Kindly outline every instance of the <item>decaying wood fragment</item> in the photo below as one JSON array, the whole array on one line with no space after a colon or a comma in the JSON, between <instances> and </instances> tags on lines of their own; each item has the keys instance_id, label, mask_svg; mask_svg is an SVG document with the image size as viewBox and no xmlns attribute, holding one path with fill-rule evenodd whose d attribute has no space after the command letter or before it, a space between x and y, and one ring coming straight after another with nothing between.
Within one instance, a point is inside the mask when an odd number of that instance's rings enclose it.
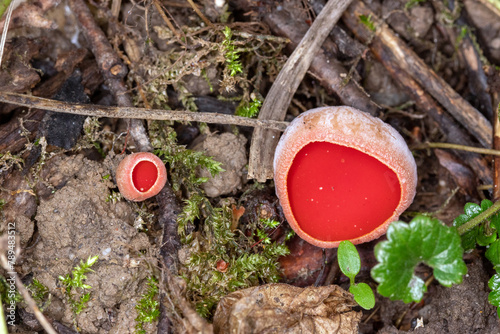
<instances>
[{"instance_id":1,"label":"decaying wood fragment","mask_svg":"<svg viewBox=\"0 0 500 334\"><path fill-rule=\"evenodd\" d=\"M365 42L380 40L380 45L392 59L394 63L398 64L401 69L407 73L417 82L435 99L464 127L477 139L482 146L487 147L491 147L492 140L491 138L492 128L491 124L478 110L473 107L447 84L446 82L427 66L402 40L393 33L391 29L360 1L355 1L345 12L343 18L345 23L356 33L358 38ZM365 26L363 30L358 27L360 23L359 16L371 17L370 18L376 28L375 32L370 30Z\"/></svg>"},{"instance_id":2,"label":"decaying wood fragment","mask_svg":"<svg viewBox=\"0 0 500 334\"><path fill-rule=\"evenodd\" d=\"M451 153L437 148L434 152L438 159L441 166L445 168L451 175L455 181L467 194L473 198L478 198L477 188L477 184L474 179L475 179L473 174L471 170L460 161Z\"/></svg>"},{"instance_id":3,"label":"decaying wood fragment","mask_svg":"<svg viewBox=\"0 0 500 334\"><path fill-rule=\"evenodd\" d=\"M24 26L45 29L50 29L52 30L57 28L56 22L47 18L45 12L58 4L59 0L42 0L34 4L26 2L21 3L18 7L13 10L11 20L9 25L9 29L17 28ZM5 14L0 21L0 32L3 32L5 25Z\"/></svg>"}]
</instances>

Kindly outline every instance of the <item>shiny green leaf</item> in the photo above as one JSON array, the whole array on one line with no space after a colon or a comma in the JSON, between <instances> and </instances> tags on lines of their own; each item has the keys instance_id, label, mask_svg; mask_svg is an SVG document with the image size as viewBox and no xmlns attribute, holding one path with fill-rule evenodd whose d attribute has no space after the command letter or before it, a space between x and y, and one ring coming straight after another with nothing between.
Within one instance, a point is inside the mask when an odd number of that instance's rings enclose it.
<instances>
[{"instance_id":1,"label":"shiny green leaf","mask_svg":"<svg viewBox=\"0 0 500 334\"><path fill-rule=\"evenodd\" d=\"M496 240L496 241L489 245L489 247L485 254L486 258L496 267L500 265L500 240Z\"/></svg>"},{"instance_id":2,"label":"shiny green leaf","mask_svg":"<svg viewBox=\"0 0 500 334\"><path fill-rule=\"evenodd\" d=\"M455 228L443 225L439 220L424 216L417 216L408 224L399 221L391 224L387 232L387 240L377 244L375 248L376 259L380 262L372 269L371 274L375 281L379 282L378 291L381 295L389 297L393 300L399 299L405 302L418 301L423 297L426 287L423 280L414 274L414 269L418 264L423 263L433 268L434 277L444 286L461 283L462 277L467 271L466 266L462 259L463 253L460 237Z\"/></svg>"}]
</instances>

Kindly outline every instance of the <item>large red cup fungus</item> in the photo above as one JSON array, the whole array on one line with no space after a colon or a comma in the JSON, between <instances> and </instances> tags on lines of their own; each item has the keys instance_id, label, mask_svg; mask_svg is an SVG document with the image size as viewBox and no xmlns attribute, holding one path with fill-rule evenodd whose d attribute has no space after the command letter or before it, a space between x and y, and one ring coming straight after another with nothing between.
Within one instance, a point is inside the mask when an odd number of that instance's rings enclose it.
<instances>
[{"instance_id":1,"label":"large red cup fungus","mask_svg":"<svg viewBox=\"0 0 500 334\"><path fill-rule=\"evenodd\" d=\"M129 154L121 161L116 171L116 181L121 194L127 199L133 201L142 201L158 194L164 186L167 180L167 174L165 166L161 159L152 153L144 152Z\"/></svg>"},{"instance_id":2,"label":"large red cup fungus","mask_svg":"<svg viewBox=\"0 0 500 334\"><path fill-rule=\"evenodd\" d=\"M340 106L313 109L303 113L293 120L282 136L276 150L274 160L274 175L277 195L287 220L291 226L301 238L314 245L325 248L337 247L342 240L349 240L355 244L370 241L379 237L385 233L390 223L398 219L400 214L411 204L415 195L417 176L415 161L402 136L393 128L379 119L351 107Z\"/></svg>"}]
</instances>

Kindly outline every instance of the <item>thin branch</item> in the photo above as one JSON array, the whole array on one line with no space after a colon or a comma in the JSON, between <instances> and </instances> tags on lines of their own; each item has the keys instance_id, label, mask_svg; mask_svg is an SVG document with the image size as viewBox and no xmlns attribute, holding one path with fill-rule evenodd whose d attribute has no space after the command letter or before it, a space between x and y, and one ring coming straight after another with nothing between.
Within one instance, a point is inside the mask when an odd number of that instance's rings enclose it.
<instances>
[{"instance_id":1,"label":"thin branch","mask_svg":"<svg viewBox=\"0 0 500 334\"><path fill-rule=\"evenodd\" d=\"M467 146L456 144L450 143L428 142L411 147L417 150L432 148L439 148L459 150L471 152L488 155L500 156L500 150L482 148Z\"/></svg>"},{"instance_id":2,"label":"thin branch","mask_svg":"<svg viewBox=\"0 0 500 334\"><path fill-rule=\"evenodd\" d=\"M193 9L197 14L205 23L208 27L212 27L213 29L213 25L211 21L202 13L198 7L193 1L194 0L187 0Z\"/></svg>"},{"instance_id":3,"label":"thin branch","mask_svg":"<svg viewBox=\"0 0 500 334\"><path fill-rule=\"evenodd\" d=\"M184 111L177 111L154 109L127 107L101 106L95 105L75 104L37 97L14 93L0 92L0 102L33 108L81 115L101 117L160 120L168 120L190 122L194 121L199 122L222 124L228 124L253 127L259 127L281 131L285 130L289 123L283 121L263 120L216 113L208 113Z\"/></svg>"},{"instance_id":4,"label":"thin branch","mask_svg":"<svg viewBox=\"0 0 500 334\"><path fill-rule=\"evenodd\" d=\"M15 284L19 292L28 306L33 312L36 318L41 325L47 333L52 334L57 334L57 333L47 319L40 310L31 296L29 292L24 285L21 280L18 274L13 267L9 262L6 256L7 249L9 249L7 245L8 242L7 237L8 237L5 233L0 240L0 263L2 267L6 270L8 275L15 278ZM19 245L16 248L16 258L20 256Z\"/></svg>"}]
</instances>

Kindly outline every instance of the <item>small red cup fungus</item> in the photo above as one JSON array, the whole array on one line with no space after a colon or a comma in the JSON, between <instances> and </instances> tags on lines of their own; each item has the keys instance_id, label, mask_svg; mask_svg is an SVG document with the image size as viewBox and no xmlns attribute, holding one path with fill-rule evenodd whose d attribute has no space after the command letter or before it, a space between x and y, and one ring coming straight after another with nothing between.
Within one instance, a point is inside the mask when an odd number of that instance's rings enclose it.
<instances>
[{"instance_id":1,"label":"small red cup fungus","mask_svg":"<svg viewBox=\"0 0 500 334\"><path fill-rule=\"evenodd\" d=\"M324 248L333 248L338 246L341 241L348 240L355 244L370 241L379 237L385 233L390 223L398 219L400 214L411 204L415 195L417 176L415 161L403 138L395 129L381 120L351 107L341 106L312 109L303 113L293 120L282 136L276 150L274 158L274 176L277 195L287 220L291 226L301 238L314 245Z\"/></svg>"},{"instance_id":2,"label":"small red cup fungus","mask_svg":"<svg viewBox=\"0 0 500 334\"><path fill-rule=\"evenodd\" d=\"M129 154L120 163L116 171L116 181L121 194L127 199L131 201L142 201L158 194L164 186L167 180L167 174L165 166L161 159L152 153L144 152Z\"/></svg>"}]
</instances>

